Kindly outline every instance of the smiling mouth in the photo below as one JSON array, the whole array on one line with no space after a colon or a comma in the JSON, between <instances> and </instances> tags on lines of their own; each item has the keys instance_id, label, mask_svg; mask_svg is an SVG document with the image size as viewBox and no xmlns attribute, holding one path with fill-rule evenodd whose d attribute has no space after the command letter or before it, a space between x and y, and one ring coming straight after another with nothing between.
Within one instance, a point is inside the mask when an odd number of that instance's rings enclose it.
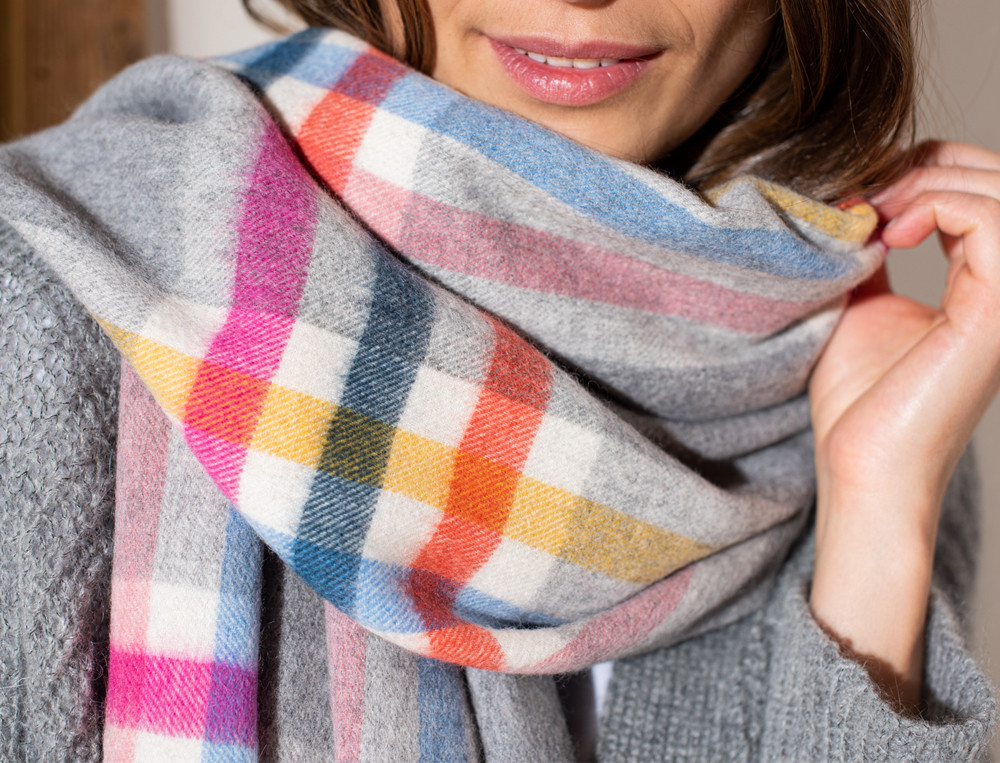
<instances>
[{"instance_id":1,"label":"smiling mouth","mask_svg":"<svg viewBox=\"0 0 1000 763\"><path fill-rule=\"evenodd\" d=\"M498 39L486 36L499 63L510 80L520 89L535 100L557 105L579 107L592 105L605 100L629 88L643 75L651 61L659 56L662 51L631 45L599 41L576 43L564 43L546 38L516 38Z\"/></svg>"},{"instance_id":2,"label":"smiling mouth","mask_svg":"<svg viewBox=\"0 0 1000 763\"><path fill-rule=\"evenodd\" d=\"M611 58L569 58L543 55L520 48L512 48L519 54L523 55L535 62L559 68L570 68L587 70L611 66L621 63L623 59Z\"/></svg>"}]
</instances>

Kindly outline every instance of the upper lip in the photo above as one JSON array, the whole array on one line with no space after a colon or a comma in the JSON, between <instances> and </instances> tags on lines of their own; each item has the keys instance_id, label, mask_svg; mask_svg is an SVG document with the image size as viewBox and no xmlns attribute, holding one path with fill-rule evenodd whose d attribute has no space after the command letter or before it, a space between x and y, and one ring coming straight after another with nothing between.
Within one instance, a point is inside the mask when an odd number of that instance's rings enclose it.
<instances>
[{"instance_id":1,"label":"upper lip","mask_svg":"<svg viewBox=\"0 0 1000 763\"><path fill-rule=\"evenodd\" d=\"M661 52L658 48L604 40L592 40L573 42L558 40L550 37L528 36L497 36L489 35L494 41L512 48L524 50L546 56L573 59L616 59L621 60L647 58Z\"/></svg>"}]
</instances>

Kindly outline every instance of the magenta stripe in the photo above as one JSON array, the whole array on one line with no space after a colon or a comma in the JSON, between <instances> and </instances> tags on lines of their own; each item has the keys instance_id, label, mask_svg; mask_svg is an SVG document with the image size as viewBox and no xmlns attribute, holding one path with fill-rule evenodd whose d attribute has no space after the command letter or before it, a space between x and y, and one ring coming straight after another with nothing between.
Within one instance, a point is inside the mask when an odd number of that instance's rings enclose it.
<instances>
[{"instance_id":1,"label":"magenta stripe","mask_svg":"<svg viewBox=\"0 0 1000 763\"><path fill-rule=\"evenodd\" d=\"M238 247L230 313L215 339L205 359L268 380L275 372L294 320L308 272L317 207L317 188L298 163L277 127L271 126L264 134L259 155L242 202L243 213L238 228Z\"/></svg>"},{"instance_id":2,"label":"magenta stripe","mask_svg":"<svg viewBox=\"0 0 1000 763\"><path fill-rule=\"evenodd\" d=\"M246 446L231 443L193 427L187 427L185 434L186 441L191 451L225 496L235 504L237 500L240 477L245 460Z\"/></svg>"},{"instance_id":3,"label":"magenta stripe","mask_svg":"<svg viewBox=\"0 0 1000 763\"><path fill-rule=\"evenodd\" d=\"M112 650L109 667L109 689L106 704L107 721L119 727L140 729L171 736L197 738L254 748L256 729L256 672L235 666L191 661Z\"/></svg>"},{"instance_id":4,"label":"magenta stripe","mask_svg":"<svg viewBox=\"0 0 1000 763\"><path fill-rule=\"evenodd\" d=\"M294 318L279 314L255 312L234 307L229 313L225 324L215 338L207 359L218 365L268 381L277 370L286 343L294 324Z\"/></svg>"},{"instance_id":5,"label":"magenta stripe","mask_svg":"<svg viewBox=\"0 0 1000 763\"><path fill-rule=\"evenodd\" d=\"M789 302L747 293L677 273L608 250L505 221L462 210L399 187L355 167L345 201L392 245L424 263L476 277L537 291L682 318L747 333L772 333L809 313L823 302ZM384 209L408 210L402 217L410 224L398 225L399 213L387 215ZM532 256L544 251L545 257Z\"/></svg>"},{"instance_id":6,"label":"magenta stripe","mask_svg":"<svg viewBox=\"0 0 1000 763\"><path fill-rule=\"evenodd\" d=\"M242 202L242 217L238 227L238 245L230 312L205 357L207 364L234 370L268 383L276 372L292 329L308 272L320 190L300 164L277 127L271 125L262 137L260 150ZM189 395L184 420L198 419L206 400L217 414L236 422L233 428L218 422L215 431L240 433L235 444L187 425L184 432L195 454L231 500L235 500L249 442L263 404L262 395L229 397L232 391L218 386L226 375L199 373Z\"/></svg>"},{"instance_id":7,"label":"magenta stripe","mask_svg":"<svg viewBox=\"0 0 1000 763\"><path fill-rule=\"evenodd\" d=\"M243 216L238 227L239 247L233 297L233 308L262 313L275 313L294 319L302 292L310 257L316 213L316 186L292 153L284 137L276 126L270 126L262 139L261 150L243 202Z\"/></svg>"},{"instance_id":8,"label":"magenta stripe","mask_svg":"<svg viewBox=\"0 0 1000 763\"><path fill-rule=\"evenodd\" d=\"M356 623L327 602L325 607L328 654L328 666L331 690L330 704L334 735L335 758L338 762L345 763L360 760L363 721L365 710L365 694L366 632Z\"/></svg>"}]
</instances>

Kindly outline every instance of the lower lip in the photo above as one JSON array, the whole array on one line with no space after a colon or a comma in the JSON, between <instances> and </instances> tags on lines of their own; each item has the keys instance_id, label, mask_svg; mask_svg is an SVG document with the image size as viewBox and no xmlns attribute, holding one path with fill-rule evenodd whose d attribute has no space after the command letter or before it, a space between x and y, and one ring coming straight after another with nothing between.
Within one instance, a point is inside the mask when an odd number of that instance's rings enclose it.
<instances>
[{"instance_id":1,"label":"lower lip","mask_svg":"<svg viewBox=\"0 0 1000 763\"><path fill-rule=\"evenodd\" d=\"M568 67L557 67L538 62L506 45L490 39L494 51L502 67L515 84L537 100L555 104L573 106L586 106L600 102L626 89L640 77L650 62L649 58L627 59L610 66L601 66L591 69L579 69Z\"/></svg>"}]
</instances>

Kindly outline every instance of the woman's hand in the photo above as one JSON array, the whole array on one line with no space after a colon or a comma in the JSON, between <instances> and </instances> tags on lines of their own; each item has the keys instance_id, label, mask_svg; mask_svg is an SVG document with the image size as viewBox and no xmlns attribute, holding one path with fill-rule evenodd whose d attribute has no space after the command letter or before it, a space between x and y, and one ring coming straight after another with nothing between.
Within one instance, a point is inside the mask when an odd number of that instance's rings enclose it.
<instances>
[{"instance_id":1,"label":"woman's hand","mask_svg":"<svg viewBox=\"0 0 1000 763\"><path fill-rule=\"evenodd\" d=\"M938 230L949 264L946 292L938 309L890 293L884 270L857 291L815 370L810 387L818 482L816 562L811 597L812 612L824 628L867 667L873 679L902 710L915 711L919 706L923 656L923 635L939 512L945 486L978 421L1000 385L1000 155L980 148L955 143L930 143L918 149L919 162L910 172L871 199L886 224L881 237L888 247L910 248Z\"/></svg>"}]
</instances>

